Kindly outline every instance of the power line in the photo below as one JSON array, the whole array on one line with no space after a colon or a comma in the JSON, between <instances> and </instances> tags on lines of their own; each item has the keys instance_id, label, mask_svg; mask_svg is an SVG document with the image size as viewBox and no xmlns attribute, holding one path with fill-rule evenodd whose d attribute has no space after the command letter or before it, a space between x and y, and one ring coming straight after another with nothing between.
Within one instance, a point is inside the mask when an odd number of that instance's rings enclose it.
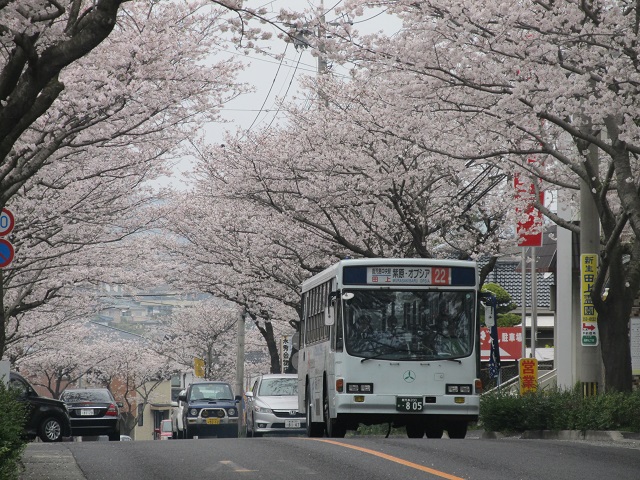
<instances>
[{"instance_id":1,"label":"power line","mask_svg":"<svg viewBox=\"0 0 640 480\"><path fill-rule=\"evenodd\" d=\"M249 127L245 131L244 136L249 133L253 126L256 122L263 110L270 95L281 68L284 59L288 48L289 44L286 44L284 53L283 54L279 65L268 92L258 113Z\"/></svg>"},{"instance_id":2,"label":"power line","mask_svg":"<svg viewBox=\"0 0 640 480\"><path fill-rule=\"evenodd\" d=\"M284 95L283 100L287 97L290 88L292 84L295 77L295 74L297 70L297 66L296 64L296 68L293 73L290 81L286 91ZM271 121L267 127L267 131L269 129L275 120L276 117L280 110L280 106L279 105L276 111L276 112L273 116ZM301 51L298 58L298 64L300 60L303 52Z\"/></svg>"}]
</instances>

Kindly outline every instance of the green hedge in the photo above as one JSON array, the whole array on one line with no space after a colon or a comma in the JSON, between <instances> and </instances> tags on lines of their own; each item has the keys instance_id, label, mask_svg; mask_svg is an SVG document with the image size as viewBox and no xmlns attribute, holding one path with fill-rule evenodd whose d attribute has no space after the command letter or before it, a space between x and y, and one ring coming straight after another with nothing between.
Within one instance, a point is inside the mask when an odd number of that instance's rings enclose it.
<instances>
[{"instance_id":1,"label":"green hedge","mask_svg":"<svg viewBox=\"0 0 640 480\"><path fill-rule=\"evenodd\" d=\"M482 395L480 407L480 427L488 431L507 432L522 432L528 430L616 430L640 432L640 390L629 394L613 392L584 398L580 389L562 391L558 390L547 390L521 396L513 393L504 391Z\"/></svg>"},{"instance_id":2,"label":"green hedge","mask_svg":"<svg viewBox=\"0 0 640 480\"><path fill-rule=\"evenodd\" d=\"M24 405L16 401L14 393L6 389L4 382L0 381L0 479L13 480L18 478L21 466L20 459L27 441L24 435L25 409Z\"/></svg>"}]
</instances>

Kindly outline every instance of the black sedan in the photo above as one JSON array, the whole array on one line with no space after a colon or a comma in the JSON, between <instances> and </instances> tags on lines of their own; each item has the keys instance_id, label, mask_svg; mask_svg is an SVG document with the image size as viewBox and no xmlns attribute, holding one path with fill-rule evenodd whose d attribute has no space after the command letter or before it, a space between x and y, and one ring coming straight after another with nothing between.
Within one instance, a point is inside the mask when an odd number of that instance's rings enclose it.
<instances>
[{"instance_id":1,"label":"black sedan","mask_svg":"<svg viewBox=\"0 0 640 480\"><path fill-rule=\"evenodd\" d=\"M69 415L64 403L60 401L38 395L32 385L22 376L15 372L10 372L10 386L16 393L18 401L26 405L27 415L25 426L24 426L27 439L33 439L37 436L44 442L61 442L63 437L70 437L71 431Z\"/></svg>"},{"instance_id":2,"label":"black sedan","mask_svg":"<svg viewBox=\"0 0 640 480\"><path fill-rule=\"evenodd\" d=\"M91 436L108 435L110 441L120 441L122 418L119 410L120 406L115 400L111 392L105 388L88 388L86 389L67 389L61 394L60 399L65 402L69 411L73 436Z\"/></svg>"}]
</instances>

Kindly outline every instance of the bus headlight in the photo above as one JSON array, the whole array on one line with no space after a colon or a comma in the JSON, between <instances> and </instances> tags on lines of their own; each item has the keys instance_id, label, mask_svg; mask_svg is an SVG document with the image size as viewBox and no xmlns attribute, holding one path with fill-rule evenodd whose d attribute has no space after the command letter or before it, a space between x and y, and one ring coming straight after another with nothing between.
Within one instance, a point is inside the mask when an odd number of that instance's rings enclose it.
<instances>
[{"instance_id":1,"label":"bus headlight","mask_svg":"<svg viewBox=\"0 0 640 480\"><path fill-rule=\"evenodd\" d=\"M446 394L457 394L468 395L472 394L473 390L472 385L468 384L446 384Z\"/></svg>"},{"instance_id":2,"label":"bus headlight","mask_svg":"<svg viewBox=\"0 0 640 480\"><path fill-rule=\"evenodd\" d=\"M365 394L363 393L369 394L373 393L373 383L347 383L347 393L360 393Z\"/></svg>"}]
</instances>

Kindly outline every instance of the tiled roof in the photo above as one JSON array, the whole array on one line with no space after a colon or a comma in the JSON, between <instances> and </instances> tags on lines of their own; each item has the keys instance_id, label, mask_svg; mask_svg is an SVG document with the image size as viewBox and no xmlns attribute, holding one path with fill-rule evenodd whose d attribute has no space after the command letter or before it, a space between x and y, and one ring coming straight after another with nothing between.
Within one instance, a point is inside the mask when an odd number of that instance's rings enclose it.
<instances>
[{"instance_id":1,"label":"tiled roof","mask_svg":"<svg viewBox=\"0 0 640 480\"><path fill-rule=\"evenodd\" d=\"M486 278L486 283L496 283L506 290L510 295L514 303L521 307L522 289L522 275L520 269L520 262L509 260L498 261L494 269ZM538 308L551 309L551 293L555 280L555 275L549 272L539 273L537 275L537 295L538 299L537 304ZM526 274L527 303L527 307L531 307L531 273L529 270Z\"/></svg>"}]
</instances>

